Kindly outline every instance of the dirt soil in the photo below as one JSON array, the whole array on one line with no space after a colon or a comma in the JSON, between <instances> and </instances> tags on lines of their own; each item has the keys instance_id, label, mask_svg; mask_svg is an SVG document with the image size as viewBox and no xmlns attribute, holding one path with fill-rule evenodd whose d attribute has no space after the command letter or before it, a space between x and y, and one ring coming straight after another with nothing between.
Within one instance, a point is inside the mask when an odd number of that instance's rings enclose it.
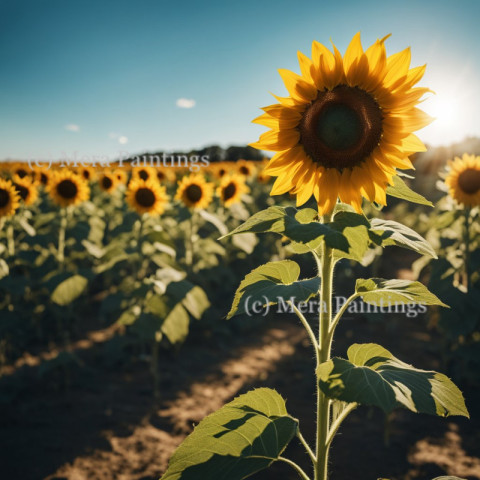
<instances>
[{"instance_id":1,"label":"dirt soil","mask_svg":"<svg viewBox=\"0 0 480 480\"><path fill-rule=\"evenodd\" d=\"M171 454L196 423L234 397L254 387L266 386L277 389L287 401L288 412L299 419L304 436L312 442L314 434L314 403L313 352L303 329L293 316L283 315L274 319L267 319L261 328L230 336L191 336L179 352L162 352L161 357L161 397L154 401L148 354L134 355L119 362L112 362L112 353L119 344L114 327L89 332L72 346L70 355L56 349L34 356L26 356L14 366L4 369L0 384L0 476L2 480L157 480L165 470ZM377 409L364 407L356 409L345 422L335 440L331 452L331 478L335 480L374 480L381 477L393 480L428 480L448 474L468 479L480 479L480 392L463 388L472 420L457 417L439 418L397 409L388 419ZM431 345L440 339L426 327L426 319L392 315L387 319L346 318L339 327L333 354L343 356L350 343L375 342L382 344L398 357L426 369L443 369ZM256 479L297 479L295 472L287 464L276 464L271 468L250 478ZM309 471L308 461L301 446L294 440L285 453Z\"/></svg>"}]
</instances>

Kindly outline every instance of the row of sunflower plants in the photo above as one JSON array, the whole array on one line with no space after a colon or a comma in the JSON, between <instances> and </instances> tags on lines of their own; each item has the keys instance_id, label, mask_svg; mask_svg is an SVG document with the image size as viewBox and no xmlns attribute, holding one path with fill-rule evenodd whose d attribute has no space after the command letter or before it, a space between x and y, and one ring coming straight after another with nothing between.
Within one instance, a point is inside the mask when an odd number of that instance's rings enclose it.
<instances>
[{"instance_id":1,"label":"row of sunflower plants","mask_svg":"<svg viewBox=\"0 0 480 480\"><path fill-rule=\"evenodd\" d=\"M289 304L306 331L314 352L317 401L312 410L316 423L316 442L311 446L302 434L299 422L287 409L285 399L272 388L259 388L241 395L201 421L174 453L161 480L218 479L240 480L269 467L273 462L281 462L301 479L327 480L329 476L329 450L342 423L353 410L362 405L377 406L387 413L400 406L414 412L442 416L469 415L461 392L448 377L438 372L419 369L401 360L382 346L371 343L350 345L346 358L332 357L331 351L336 329L355 299L362 298L365 303L392 307L410 304L446 307L442 300L432 293L421 282L378 278L357 278L354 292L338 311L333 310L332 296L338 274L333 273L346 260L360 261L372 250L381 252L390 245L411 249L423 255L437 257L431 245L414 231L398 222L365 217L363 204L386 205L387 195L422 203L429 202L408 188L400 175L399 169L411 169L409 154L426 149L413 133L431 120L415 106L429 89L414 86L422 77L425 67L410 68L410 48L387 58L383 37L364 51L357 33L342 56L334 45L333 52L318 42L313 42L312 60L299 52L301 75L280 69L289 97L276 97L279 103L266 107L257 122L270 128L253 147L276 152L264 171L276 178L271 194L289 193L296 196L297 207L275 205L255 214L224 237L271 232L288 238L297 255L307 256L317 268L317 276L301 280L299 264L293 260L278 260L261 265L246 276L236 291L229 317L244 312L247 300L261 302L265 307L282 301ZM308 472L283 453L291 441L300 442L312 464ZM318 315L312 316L301 305L316 300ZM308 206L313 196L314 208Z\"/></svg>"},{"instance_id":2,"label":"row of sunflower plants","mask_svg":"<svg viewBox=\"0 0 480 480\"><path fill-rule=\"evenodd\" d=\"M245 162L215 164L200 173L151 166L98 168L87 166L75 168L30 168L23 163L4 164L0 186L0 297L2 345L4 362L11 361L34 344L45 346L53 340L69 349L73 339L79 336L86 319L95 318L97 328L116 319L121 330L141 345L150 344L152 372L158 394L158 351L161 346L180 345L187 337L192 319L199 320L208 308L213 317L220 319L220 312L215 310L216 300L224 286L237 280L236 271L246 271L244 266L231 268L253 255L265 260L271 256L271 245L260 245L253 234L243 240L221 245L215 239L238 225L269 200L263 182L251 182L263 165Z\"/></svg>"},{"instance_id":3,"label":"row of sunflower plants","mask_svg":"<svg viewBox=\"0 0 480 480\"><path fill-rule=\"evenodd\" d=\"M423 227L429 240L435 248L439 258L421 258L413 265L418 277L425 280L431 290L441 297L450 305L451 309L439 309L435 308L430 311L430 322L442 335L443 343L436 353L441 355L450 374L464 382L478 384L478 373L480 366L480 312L478 300L480 293L480 156L465 154L448 162L446 171L441 174L442 180L438 182L438 186L446 195L437 203L435 213L427 218Z\"/></svg>"}]
</instances>

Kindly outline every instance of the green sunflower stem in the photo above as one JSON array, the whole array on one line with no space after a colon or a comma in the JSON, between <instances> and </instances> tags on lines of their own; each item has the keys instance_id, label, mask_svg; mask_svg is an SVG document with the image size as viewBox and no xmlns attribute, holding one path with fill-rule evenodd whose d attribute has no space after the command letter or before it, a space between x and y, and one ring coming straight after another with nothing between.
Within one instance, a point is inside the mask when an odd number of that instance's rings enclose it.
<instances>
[{"instance_id":1,"label":"green sunflower stem","mask_svg":"<svg viewBox=\"0 0 480 480\"><path fill-rule=\"evenodd\" d=\"M65 241L67 222L67 212L65 208L61 208L61 218L59 231L58 244L57 258L59 263L63 265L65 258L64 254L65 248Z\"/></svg>"},{"instance_id":2,"label":"green sunflower stem","mask_svg":"<svg viewBox=\"0 0 480 480\"><path fill-rule=\"evenodd\" d=\"M470 259L470 229L471 211L470 207L466 207L464 212L465 216L464 242L465 244L465 268L466 282L467 292L470 292L471 288Z\"/></svg>"},{"instance_id":3,"label":"green sunflower stem","mask_svg":"<svg viewBox=\"0 0 480 480\"><path fill-rule=\"evenodd\" d=\"M334 261L333 256L333 250L324 243L323 250L323 255L319 262L319 274L321 277L320 298L319 333L318 343L319 347L319 353L317 362L317 366L329 360L331 351L332 337L329 333L332 316L332 294ZM328 456L330 444L329 440L330 422L330 401L319 388L319 382L317 377L316 383L317 393L317 424L316 449L315 480L327 480L328 476ZM332 215L325 215L323 218L323 223L327 223L331 221Z\"/></svg>"},{"instance_id":4,"label":"green sunflower stem","mask_svg":"<svg viewBox=\"0 0 480 480\"><path fill-rule=\"evenodd\" d=\"M6 230L7 240L7 251L9 256L12 257L15 255L15 246L14 231L14 227L13 222L9 222Z\"/></svg>"}]
</instances>

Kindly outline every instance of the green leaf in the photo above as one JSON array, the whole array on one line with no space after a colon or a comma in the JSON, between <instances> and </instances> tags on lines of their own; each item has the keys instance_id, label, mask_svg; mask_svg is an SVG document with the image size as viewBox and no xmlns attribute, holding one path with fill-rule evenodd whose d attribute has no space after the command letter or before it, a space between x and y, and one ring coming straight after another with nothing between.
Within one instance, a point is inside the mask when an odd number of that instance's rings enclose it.
<instances>
[{"instance_id":1,"label":"green leaf","mask_svg":"<svg viewBox=\"0 0 480 480\"><path fill-rule=\"evenodd\" d=\"M1 279L9 275L9 267L7 263L4 259L0 259L0 279Z\"/></svg>"},{"instance_id":2,"label":"green leaf","mask_svg":"<svg viewBox=\"0 0 480 480\"><path fill-rule=\"evenodd\" d=\"M391 306L397 304L413 303L427 305L438 305L449 308L442 302L422 284L416 281L402 280L397 279L393 280L388 280L377 278L369 279L357 279L356 284L356 291L363 299L367 303L383 307Z\"/></svg>"},{"instance_id":3,"label":"green leaf","mask_svg":"<svg viewBox=\"0 0 480 480\"><path fill-rule=\"evenodd\" d=\"M292 207L284 207L274 206L253 215L245 222L231 232L221 238L226 238L232 235L249 232L256 233L272 232L284 235L295 242L307 245L311 251L319 247L323 239L329 247L341 250L348 253L350 245L347 239L341 232L334 229L331 224L323 224L316 221L318 214L315 210L309 208L298 210Z\"/></svg>"},{"instance_id":4,"label":"green leaf","mask_svg":"<svg viewBox=\"0 0 480 480\"><path fill-rule=\"evenodd\" d=\"M371 239L378 245L383 247L386 246L393 245L409 249L423 255L427 255L434 258L438 258L433 248L426 240L413 230L395 221L378 219L371 219Z\"/></svg>"},{"instance_id":5,"label":"green leaf","mask_svg":"<svg viewBox=\"0 0 480 480\"><path fill-rule=\"evenodd\" d=\"M394 186L387 186L386 192L388 195L408 201L413 203L425 205L429 206L433 206L432 202L431 202L421 195L415 192L407 186L405 182L397 175L393 178Z\"/></svg>"},{"instance_id":6,"label":"green leaf","mask_svg":"<svg viewBox=\"0 0 480 480\"><path fill-rule=\"evenodd\" d=\"M183 280L178 282L173 282L169 284L166 291L166 295L173 298L178 302L181 302L191 315L198 320L200 319L203 313L210 305L207 295L201 287L197 286L186 280Z\"/></svg>"},{"instance_id":7,"label":"green leaf","mask_svg":"<svg viewBox=\"0 0 480 480\"><path fill-rule=\"evenodd\" d=\"M88 279L80 275L73 275L67 279L62 282L56 287L51 296L51 300L59 305L64 306L68 305L81 295L85 289L88 283Z\"/></svg>"},{"instance_id":8,"label":"green leaf","mask_svg":"<svg viewBox=\"0 0 480 480\"><path fill-rule=\"evenodd\" d=\"M281 454L296 433L298 426L298 421L288 415L283 398L274 390L261 387L238 397L201 421L194 430L178 448L170 460L168 469L160 480L242 480L259 471L269 467Z\"/></svg>"},{"instance_id":9,"label":"green leaf","mask_svg":"<svg viewBox=\"0 0 480 480\"><path fill-rule=\"evenodd\" d=\"M25 218L19 217L18 220L18 222L25 232L30 236L32 236L32 237L36 235L36 231L34 227L31 226Z\"/></svg>"},{"instance_id":10,"label":"green leaf","mask_svg":"<svg viewBox=\"0 0 480 480\"><path fill-rule=\"evenodd\" d=\"M181 303L177 303L168 314L161 326L160 330L169 340L173 344L182 343L187 337L189 329L189 315Z\"/></svg>"},{"instance_id":11,"label":"green leaf","mask_svg":"<svg viewBox=\"0 0 480 480\"><path fill-rule=\"evenodd\" d=\"M388 412L399 406L404 407L414 412L442 416L459 415L469 417L462 394L452 381L444 375L436 372L417 369L395 358L389 351L378 345L373 344L354 344L347 351L348 360L336 358L321 364L317 369L317 374L320 388L328 397L351 403L377 406Z\"/></svg>"},{"instance_id":12,"label":"green leaf","mask_svg":"<svg viewBox=\"0 0 480 480\"><path fill-rule=\"evenodd\" d=\"M432 480L466 480L455 476L439 476L441 477L437 477L434 479Z\"/></svg>"},{"instance_id":13,"label":"green leaf","mask_svg":"<svg viewBox=\"0 0 480 480\"><path fill-rule=\"evenodd\" d=\"M370 243L370 237L369 233L370 225L369 221L362 215L352 212L340 209L334 216L334 221L329 226L338 232L340 232L347 240L349 245L348 250L344 252L337 250L334 252L335 258L349 258L360 262L363 258L367 250Z\"/></svg>"},{"instance_id":14,"label":"green leaf","mask_svg":"<svg viewBox=\"0 0 480 480\"><path fill-rule=\"evenodd\" d=\"M240 236L233 236L232 242L235 246L250 255L254 250L254 249L258 242L258 239L255 234L251 233L245 233Z\"/></svg>"},{"instance_id":15,"label":"green leaf","mask_svg":"<svg viewBox=\"0 0 480 480\"><path fill-rule=\"evenodd\" d=\"M247 275L241 283L235 294L234 300L230 311L227 316L227 319L231 319L234 315L248 312L250 306L256 303L260 302L262 306L270 305L278 303L280 298L286 301L293 297L296 303L306 301L317 294L321 280L317 277L309 279L298 281L300 273L300 267L296 262L289 260L270 262L255 269Z\"/></svg>"}]
</instances>

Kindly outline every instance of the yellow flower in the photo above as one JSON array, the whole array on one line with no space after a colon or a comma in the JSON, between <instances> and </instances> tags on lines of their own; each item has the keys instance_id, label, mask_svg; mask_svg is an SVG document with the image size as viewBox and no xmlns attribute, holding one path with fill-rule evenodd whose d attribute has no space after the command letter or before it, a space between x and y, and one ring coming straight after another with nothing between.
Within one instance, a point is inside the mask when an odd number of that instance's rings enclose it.
<instances>
[{"instance_id":1,"label":"yellow flower","mask_svg":"<svg viewBox=\"0 0 480 480\"><path fill-rule=\"evenodd\" d=\"M80 177L87 182L93 181L95 179L96 175L96 171L94 167L90 166L83 166L79 168L77 172Z\"/></svg>"},{"instance_id":2,"label":"yellow flower","mask_svg":"<svg viewBox=\"0 0 480 480\"><path fill-rule=\"evenodd\" d=\"M114 175L116 179L119 184L124 185L127 183L128 179L128 175L126 171L125 171L123 167L119 168L118 168L114 171Z\"/></svg>"},{"instance_id":3,"label":"yellow flower","mask_svg":"<svg viewBox=\"0 0 480 480\"><path fill-rule=\"evenodd\" d=\"M218 188L217 189L217 194L221 199L225 206L228 207L233 204L241 201L242 194L248 192L249 190L244 181L244 177L236 174L232 175L224 175L221 180Z\"/></svg>"},{"instance_id":4,"label":"yellow flower","mask_svg":"<svg viewBox=\"0 0 480 480\"><path fill-rule=\"evenodd\" d=\"M99 187L104 191L108 193L112 193L116 188L118 184L118 182L117 178L113 173L108 171L105 171L100 174L99 173L98 181Z\"/></svg>"},{"instance_id":5,"label":"yellow flower","mask_svg":"<svg viewBox=\"0 0 480 480\"><path fill-rule=\"evenodd\" d=\"M255 166L253 161L240 160L236 162L236 171L241 175L242 175L247 178L251 176L252 176L255 171Z\"/></svg>"},{"instance_id":6,"label":"yellow flower","mask_svg":"<svg viewBox=\"0 0 480 480\"><path fill-rule=\"evenodd\" d=\"M76 205L84 201L88 200L90 192L88 185L80 176L68 170L59 170L54 172L47 188L48 192L55 203L62 207L66 207L72 205Z\"/></svg>"},{"instance_id":7,"label":"yellow flower","mask_svg":"<svg viewBox=\"0 0 480 480\"><path fill-rule=\"evenodd\" d=\"M201 174L196 174L194 175L185 176L178 182L178 186L175 198L176 200L180 200L188 207L203 209L207 207L211 203L213 195L213 184L207 183Z\"/></svg>"},{"instance_id":8,"label":"yellow flower","mask_svg":"<svg viewBox=\"0 0 480 480\"><path fill-rule=\"evenodd\" d=\"M251 144L255 148L277 152L270 161L264 173L277 177L270 195L289 193L296 194L297 207L307 202L313 194L317 200L319 213L323 215L332 211L338 198L361 212L362 197L382 205L386 205L386 189L399 169L413 169L408 156L415 152L425 151L425 146L412 132L426 126L432 119L415 106L429 89L414 87L424 74L425 66L410 69L410 48L406 49L387 58L384 43L387 37L377 41L364 52L359 33L354 36L343 57L334 45L332 52L320 43L313 41L312 60L298 52L301 75L283 69L279 70L290 96L285 98L276 97L279 103L263 108L265 113L253 121L272 129L261 135L257 143Z\"/></svg>"},{"instance_id":9,"label":"yellow flower","mask_svg":"<svg viewBox=\"0 0 480 480\"><path fill-rule=\"evenodd\" d=\"M130 207L135 210L140 214L148 213L152 215L157 215L163 213L168 200L165 187L158 184L158 182L152 179L144 180L137 178L129 182L126 196L126 200Z\"/></svg>"},{"instance_id":10,"label":"yellow flower","mask_svg":"<svg viewBox=\"0 0 480 480\"><path fill-rule=\"evenodd\" d=\"M147 180L150 179L155 179L157 178L156 169L150 166L144 166L142 167L133 167L132 170L132 178L135 179Z\"/></svg>"},{"instance_id":11,"label":"yellow flower","mask_svg":"<svg viewBox=\"0 0 480 480\"><path fill-rule=\"evenodd\" d=\"M33 171L28 165L21 162L17 162L11 171L14 176L18 176L18 178L22 179L26 177L32 177Z\"/></svg>"},{"instance_id":12,"label":"yellow flower","mask_svg":"<svg viewBox=\"0 0 480 480\"><path fill-rule=\"evenodd\" d=\"M209 169L216 177L220 179L225 175L229 174L233 169L232 166L232 162L227 162L223 161L225 162L219 162L210 164Z\"/></svg>"},{"instance_id":13,"label":"yellow flower","mask_svg":"<svg viewBox=\"0 0 480 480\"><path fill-rule=\"evenodd\" d=\"M30 176L26 176L22 178L19 175L15 174L13 178L13 184L23 202L27 206L34 204L38 197L38 192L36 183L32 181Z\"/></svg>"},{"instance_id":14,"label":"yellow flower","mask_svg":"<svg viewBox=\"0 0 480 480\"><path fill-rule=\"evenodd\" d=\"M48 185L51 177L51 172L49 169L45 168L40 168L35 170L36 180L39 184L44 186L45 187Z\"/></svg>"},{"instance_id":15,"label":"yellow flower","mask_svg":"<svg viewBox=\"0 0 480 480\"><path fill-rule=\"evenodd\" d=\"M161 182L174 182L176 177L175 173L172 168L168 167L163 167L165 168L156 168L156 176L158 181Z\"/></svg>"},{"instance_id":16,"label":"yellow flower","mask_svg":"<svg viewBox=\"0 0 480 480\"><path fill-rule=\"evenodd\" d=\"M18 208L20 203L20 198L19 194L10 180L0 178L0 218L9 216L13 215Z\"/></svg>"},{"instance_id":17,"label":"yellow flower","mask_svg":"<svg viewBox=\"0 0 480 480\"><path fill-rule=\"evenodd\" d=\"M456 157L453 161L449 161L448 164L450 170L445 179L445 183L449 188L449 194L458 202L468 207L472 207L480 205L480 156L463 154L462 158Z\"/></svg>"}]
</instances>

